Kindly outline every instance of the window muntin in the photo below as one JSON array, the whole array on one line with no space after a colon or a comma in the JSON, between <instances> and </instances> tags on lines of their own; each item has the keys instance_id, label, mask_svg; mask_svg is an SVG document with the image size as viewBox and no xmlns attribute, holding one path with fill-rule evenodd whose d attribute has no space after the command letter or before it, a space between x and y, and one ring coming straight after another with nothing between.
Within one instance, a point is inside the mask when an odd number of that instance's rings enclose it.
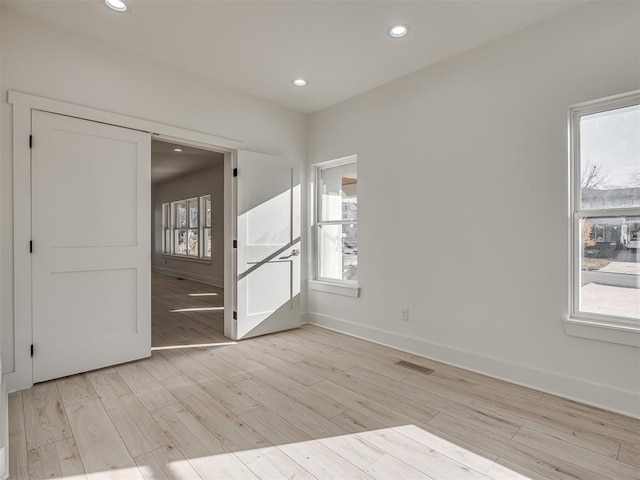
<instances>
[{"instance_id":1,"label":"window muntin","mask_svg":"<svg viewBox=\"0 0 640 480\"><path fill-rule=\"evenodd\" d=\"M356 157L350 157L346 159L326 163L316 167L316 267L315 276L318 280L356 285L358 278L358 236L357 213L358 209L357 194L357 168Z\"/></svg>"},{"instance_id":2,"label":"window muntin","mask_svg":"<svg viewBox=\"0 0 640 480\"><path fill-rule=\"evenodd\" d=\"M640 246L637 241L640 234L640 95L634 94L611 101L605 101L574 109L572 113L572 240L573 252L571 317L595 321L605 324L640 326Z\"/></svg>"},{"instance_id":3,"label":"window muntin","mask_svg":"<svg viewBox=\"0 0 640 480\"><path fill-rule=\"evenodd\" d=\"M162 248L163 254L199 258L211 258L211 204L210 195L203 196L162 204L162 215L163 243Z\"/></svg>"}]
</instances>

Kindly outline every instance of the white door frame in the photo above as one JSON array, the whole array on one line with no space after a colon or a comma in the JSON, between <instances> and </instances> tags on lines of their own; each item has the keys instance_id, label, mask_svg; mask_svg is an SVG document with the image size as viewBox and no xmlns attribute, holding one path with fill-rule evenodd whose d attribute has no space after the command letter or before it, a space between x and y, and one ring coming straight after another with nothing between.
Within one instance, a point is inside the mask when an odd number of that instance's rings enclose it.
<instances>
[{"instance_id":1,"label":"white door frame","mask_svg":"<svg viewBox=\"0 0 640 480\"><path fill-rule=\"evenodd\" d=\"M232 214L235 208L234 199L235 195L231 169L235 167L235 151L243 146L243 142L97 109L9 90L7 99L13 107L13 201L14 227L13 235L14 285L14 371L6 374L5 379L8 392L33 387L32 359L30 353L33 332L31 306L32 299L31 256L29 249L31 237L31 178L29 138L31 134L31 110L43 111L152 133L154 139L224 153L225 162L224 213L225 242L224 246L225 284L225 333L232 330L232 314L235 296L234 268L235 264L231 244L235 229Z\"/></svg>"}]
</instances>

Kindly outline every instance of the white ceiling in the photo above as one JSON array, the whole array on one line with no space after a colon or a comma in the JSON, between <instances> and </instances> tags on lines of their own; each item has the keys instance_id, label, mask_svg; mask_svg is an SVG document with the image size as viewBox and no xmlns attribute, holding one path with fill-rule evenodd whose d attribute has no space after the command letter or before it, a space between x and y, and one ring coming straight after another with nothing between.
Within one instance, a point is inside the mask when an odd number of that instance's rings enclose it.
<instances>
[{"instance_id":1,"label":"white ceiling","mask_svg":"<svg viewBox=\"0 0 640 480\"><path fill-rule=\"evenodd\" d=\"M151 141L151 182L153 185L171 180L184 175L197 172L212 167L214 162L221 162L224 158L224 154L158 141ZM177 147L183 151L179 153L172 150Z\"/></svg>"},{"instance_id":2,"label":"white ceiling","mask_svg":"<svg viewBox=\"0 0 640 480\"><path fill-rule=\"evenodd\" d=\"M183 0L127 0L131 8L131 13L119 14L108 10L101 0L11 0L3 2L7 7L160 62L210 79L302 112L314 112L437 62L561 13L586 0L461 0L314 1L304 0L257 1ZM386 34L387 26L397 22L411 25L411 33L403 39L392 39ZM302 88L291 86L290 79L300 76L309 79L309 86Z\"/></svg>"}]
</instances>

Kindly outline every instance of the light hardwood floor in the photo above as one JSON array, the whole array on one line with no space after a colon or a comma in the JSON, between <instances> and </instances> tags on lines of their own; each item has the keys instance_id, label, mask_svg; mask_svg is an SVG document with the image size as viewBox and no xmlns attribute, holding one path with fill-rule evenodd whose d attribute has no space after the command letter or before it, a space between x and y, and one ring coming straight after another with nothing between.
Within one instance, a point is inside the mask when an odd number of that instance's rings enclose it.
<instances>
[{"instance_id":1,"label":"light hardwood floor","mask_svg":"<svg viewBox=\"0 0 640 480\"><path fill-rule=\"evenodd\" d=\"M615 480L640 479L640 421L573 402L316 327L306 326L296 330L220 346L155 350L149 359L43 383L10 396L10 467L13 479L69 478L78 479L363 479L606 479ZM154 346L229 343L222 335L222 314L219 310L173 311L222 306L222 291L189 281L154 275L153 336ZM407 360L436 370L429 376L395 364L399 360ZM219 293L215 295L189 296L195 293Z\"/></svg>"},{"instance_id":2,"label":"light hardwood floor","mask_svg":"<svg viewBox=\"0 0 640 480\"><path fill-rule=\"evenodd\" d=\"M222 288L169 276L153 273L152 278L152 345L156 347L180 345L216 343L229 341L223 336L224 326L224 293Z\"/></svg>"}]
</instances>

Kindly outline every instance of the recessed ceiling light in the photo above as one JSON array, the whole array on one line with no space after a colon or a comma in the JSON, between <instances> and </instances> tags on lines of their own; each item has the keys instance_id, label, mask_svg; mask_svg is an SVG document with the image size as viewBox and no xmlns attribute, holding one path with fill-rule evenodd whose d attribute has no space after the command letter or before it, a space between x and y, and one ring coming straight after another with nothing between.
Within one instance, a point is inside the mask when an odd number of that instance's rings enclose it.
<instances>
[{"instance_id":1,"label":"recessed ceiling light","mask_svg":"<svg viewBox=\"0 0 640 480\"><path fill-rule=\"evenodd\" d=\"M183 150L181 148L177 148L177 147L173 149L174 152L181 153Z\"/></svg>"},{"instance_id":2,"label":"recessed ceiling light","mask_svg":"<svg viewBox=\"0 0 640 480\"><path fill-rule=\"evenodd\" d=\"M121 0L104 0L106 5L111 9L118 12L124 12L128 11L128 6Z\"/></svg>"},{"instance_id":3,"label":"recessed ceiling light","mask_svg":"<svg viewBox=\"0 0 640 480\"><path fill-rule=\"evenodd\" d=\"M410 28L408 25L404 24L394 24L389 27L388 32L389 35L394 38L400 38L406 36L409 32Z\"/></svg>"},{"instance_id":4,"label":"recessed ceiling light","mask_svg":"<svg viewBox=\"0 0 640 480\"><path fill-rule=\"evenodd\" d=\"M308 85L308 81L305 79L301 78L297 78L292 80L292 84L297 87L304 87Z\"/></svg>"}]
</instances>

